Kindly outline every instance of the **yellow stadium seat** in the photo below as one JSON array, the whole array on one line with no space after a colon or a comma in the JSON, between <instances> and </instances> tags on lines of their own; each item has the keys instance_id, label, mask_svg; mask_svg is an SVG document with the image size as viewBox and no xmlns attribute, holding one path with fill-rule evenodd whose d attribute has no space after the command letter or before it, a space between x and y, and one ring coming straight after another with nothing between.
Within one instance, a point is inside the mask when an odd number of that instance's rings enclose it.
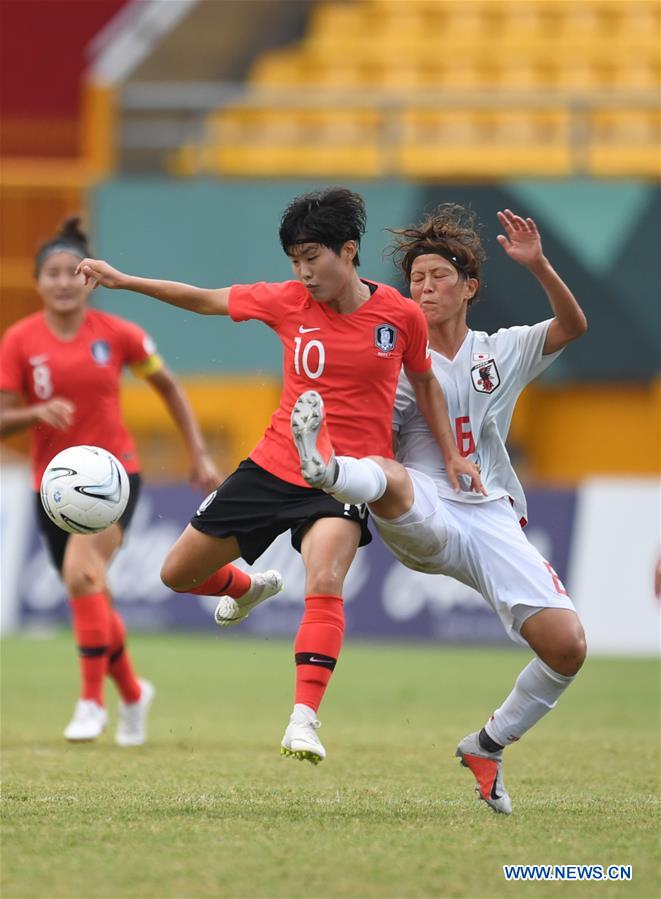
<instances>
[{"instance_id":1,"label":"yellow stadium seat","mask_svg":"<svg viewBox=\"0 0 661 899\"><path fill-rule=\"evenodd\" d=\"M251 70L249 85L257 90L244 107L227 108L209 116L203 142L185 145L170 160L171 169L185 176L205 171L251 175L366 175L401 173L415 177L499 177L507 175L568 175L576 161L593 172L647 174L659 171L652 151L650 113L643 108L602 112L589 119L591 142L583 156L576 152L576 138L584 129L570 130L570 116L606 96L628 91L631 104L644 103L661 90L661 3L654 0L330 0L313 6L306 36L295 45L262 54ZM341 109L339 94L356 96L365 91L364 109ZM482 110L481 104L493 98L514 105ZM423 108L438 90L440 108ZM550 111L536 105L554 91ZM304 108L305 98L312 98L314 109ZM458 103L456 108L447 108L447 98ZM372 101L383 111L368 108Z\"/></svg>"},{"instance_id":2,"label":"yellow stadium seat","mask_svg":"<svg viewBox=\"0 0 661 899\"><path fill-rule=\"evenodd\" d=\"M214 148L210 168L218 173L230 175L254 174L258 176L356 174L371 177L384 173L379 140L382 126L382 116L372 109L310 109L234 108L215 115L211 142Z\"/></svg>"},{"instance_id":3,"label":"yellow stadium seat","mask_svg":"<svg viewBox=\"0 0 661 899\"><path fill-rule=\"evenodd\" d=\"M360 32L364 24L365 9L362 3L345 3L328 2L315 5L310 16L309 32L311 35L332 33L341 34L347 34L353 32Z\"/></svg>"},{"instance_id":4,"label":"yellow stadium seat","mask_svg":"<svg viewBox=\"0 0 661 899\"><path fill-rule=\"evenodd\" d=\"M336 146L327 143L314 149L301 147L297 142L287 146L255 145L241 145L217 148L214 170L217 174L225 176L284 177L318 177L337 176L376 177L384 174L381 151L377 146Z\"/></svg>"},{"instance_id":5,"label":"yellow stadium seat","mask_svg":"<svg viewBox=\"0 0 661 899\"><path fill-rule=\"evenodd\" d=\"M661 111L657 109L638 110L626 108L594 110L589 117L590 134L587 154L589 172L596 177L620 177L628 175L658 179L661 175Z\"/></svg>"},{"instance_id":6,"label":"yellow stadium seat","mask_svg":"<svg viewBox=\"0 0 661 899\"><path fill-rule=\"evenodd\" d=\"M507 175L567 175L571 170L568 114L562 110L514 110L469 112L465 110L447 111L413 110L404 114L402 125L403 137L399 160L402 173L415 178L450 177L492 178Z\"/></svg>"}]
</instances>

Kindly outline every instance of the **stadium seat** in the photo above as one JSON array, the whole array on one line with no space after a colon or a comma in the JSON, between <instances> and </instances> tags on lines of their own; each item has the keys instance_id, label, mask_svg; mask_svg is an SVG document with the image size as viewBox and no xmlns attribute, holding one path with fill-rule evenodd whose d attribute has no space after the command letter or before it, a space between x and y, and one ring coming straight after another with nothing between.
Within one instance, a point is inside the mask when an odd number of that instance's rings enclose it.
<instances>
[{"instance_id":1,"label":"stadium seat","mask_svg":"<svg viewBox=\"0 0 661 899\"><path fill-rule=\"evenodd\" d=\"M591 171L626 170L626 159L631 160L632 173L655 170L653 134L644 105L661 88L660 4L647 0L472 0L355 0L351 3L332 0L314 6L306 34L298 44L264 53L253 65L248 84L257 91L291 91L295 102L314 102L315 115L291 108L266 108L259 95L243 109L222 110L210 116L202 145L186 144L172 162L173 170L190 174L203 170L230 173L273 175L294 173L375 175L385 170L417 177L436 176L450 170L484 177L527 173L561 175L583 165L585 155L571 155L570 119L573 115L572 134L599 135L599 143L589 155ZM359 122L355 110L338 117L341 91L366 92L365 105L373 104L383 110ZM598 116L585 128L585 110L611 92L632 92L628 104L614 102L608 117ZM462 108L447 110L447 100L459 96ZM501 97L492 110L483 110L484 99ZM552 111L539 106L551 90ZM429 105L438 91L435 108L423 108L420 91ZM274 94L274 103L287 102L286 96ZM634 131L643 143L635 150Z\"/></svg>"},{"instance_id":2,"label":"stadium seat","mask_svg":"<svg viewBox=\"0 0 661 899\"><path fill-rule=\"evenodd\" d=\"M416 178L461 177L482 178L501 177L509 174L566 176L571 170L571 160L569 134L569 115L563 110L469 111L459 110L453 111L412 110L404 114L402 124L404 135L399 158L400 168L405 175Z\"/></svg>"},{"instance_id":3,"label":"stadium seat","mask_svg":"<svg viewBox=\"0 0 661 899\"><path fill-rule=\"evenodd\" d=\"M589 116L590 138L588 145L588 168L591 175L598 177L613 177L634 176L657 179L661 177L661 113L659 109L638 110L626 108L597 109Z\"/></svg>"}]
</instances>

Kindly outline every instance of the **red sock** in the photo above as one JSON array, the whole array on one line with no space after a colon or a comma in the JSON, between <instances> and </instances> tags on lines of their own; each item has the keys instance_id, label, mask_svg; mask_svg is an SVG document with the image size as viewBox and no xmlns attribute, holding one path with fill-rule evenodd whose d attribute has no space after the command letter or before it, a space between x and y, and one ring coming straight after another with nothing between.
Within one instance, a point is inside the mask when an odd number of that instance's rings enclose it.
<instances>
[{"instance_id":1,"label":"red sock","mask_svg":"<svg viewBox=\"0 0 661 899\"><path fill-rule=\"evenodd\" d=\"M81 699L92 700L103 706L103 683L108 663L108 650L110 642L110 626L108 601L105 593L96 593L70 599L74 632L79 652L81 676L82 680Z\"/></svg>"},{"instance_id":2,"label":"red sock","mask_svg":"<svg viewBox=\"0 0 661 899\"><path fill-rule=\"evenodd\" d=\"M317 712L336 663L341 648L345 624L342 598L334 595L315 595L306 597L304 615L295 640L296 682L295 702L304 704Z\"/></svg>"},{"instance_id":3,"label":"red sock","mask_svg":"<svg viewBox=\"0 0 661 899\"><path fill-rule=\"evenodd\" d=\"M227 564L219 569L207 580L197 587L181 591L197 595L228 595L233 598L238 598L245 594L251 585L251 579L249 575L232 564Z\"/></svg>"},{"instance_id":4,"label":"red sock","mask_svg":"<svg viewBox=\"0 0 661 899\"><path fill-rule=\"evenodd\" d=\"M123 620L117 611L110 608L110 643L108 657L108 675L113 679L124 702L133 703L139 699L141 694L141 687L133 669L130 656L125 646L126 632Z\"/></svg>"}]
</instances>

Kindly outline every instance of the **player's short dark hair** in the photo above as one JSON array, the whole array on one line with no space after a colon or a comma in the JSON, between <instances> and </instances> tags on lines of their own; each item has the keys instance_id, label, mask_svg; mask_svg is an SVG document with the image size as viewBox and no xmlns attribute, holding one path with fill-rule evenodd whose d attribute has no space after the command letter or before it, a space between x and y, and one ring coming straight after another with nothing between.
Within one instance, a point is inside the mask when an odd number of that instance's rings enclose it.
<instances>
[{"instance_id":1,"label":"player's short dark hair","mask_svg":"<svg viewBox=\"0 0 661 899\"><path fill-rule=\"evenodd\" d=\"M293 199L282 215L279 231L279 237L284 252L288 254L295 245L303 243L317 243L329 248L338 255L343 245L350 240L355 241L358 247L366 228L366 210L362 197L346 188L340 187L333 187L304 194ZM360 264L358 251L353 260L355 267Z\"/></svg>"},{"instance_id":2,"label":"player's short dark hair","mask_svg":"<svg viewBox=\"0 0 661 899\"><path fill-rule=\"evenodd\" d=\"M414 260L419 256L427 254L435 254L449 260L463 278L473 278L480 281L481 266L486 261L486 254L482 245L479 233L480 226L473 211L454 203L445 203L438 206L432 213L428 213L419 224L401 229L388 229L394 236L391 253L409 283ZM474 301L479 291L479 282L478 289L469 301L469 305Z\"/></svg>"},{"instance_id":3,"label":"player's short dark hair","mask_svg":"<svg viewBox=\"0 0 661 899\"><path fill-rule=\"evenodd\" d=\"M66 219L53 238L40 246L35 256L35 275L37 277L46 259L51 253L60 251L64 252L68 251L82 259L92 255L89 247L87 234L82 229L80 216L74 216Z\"/></svg>"}]
</instances>

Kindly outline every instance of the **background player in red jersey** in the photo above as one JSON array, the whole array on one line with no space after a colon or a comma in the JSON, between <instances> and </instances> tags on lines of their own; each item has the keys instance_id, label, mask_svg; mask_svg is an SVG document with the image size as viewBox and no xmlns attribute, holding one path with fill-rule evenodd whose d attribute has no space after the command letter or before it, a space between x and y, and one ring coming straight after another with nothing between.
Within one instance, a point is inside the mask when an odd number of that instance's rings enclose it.
<instances>
[{"instance_id":1,"label":"background player in red jersey","mask_svg":"<svg viewBox=\"0 0 661 899\"><path fill-rule=\"evenodd\" d=\"M419 308L390 287L361 279L357 273L359 243L366 227L363 199L342 187L296 197L283 214L279 235L282 246L291 261L296 280L210 289L125 275L102 261L86 259L78 267L89 280L107 287L134 290L179 307L207 315L228 315L237 322L257 318L277 332L284 350L282 399L261 442L220 488L205 501L167 557L161 574L165 583L179 591L216 594L237 570L229 563L240 556L251 564L284 530L291 529L293 546L301 552L306 572L305 613L295 641L296 689L294 710L282 741L282 753L318 763L326 753L316 734L316 714L340 651L344 628L343 583L358 546L370 542L364 507L341 503L321 491L309 487L301 476L298 456L290 432L290 414L298 396L313 385L325 398L329 431L338 453L349 455L380 453L392 458L391 423L395 390L400 370L404 364L419 404L445 457L454 484L461 473L480 481L475 467L459 456L449 423L442 393L430 370L426 322ZM215 613L220 625L240 621L266 594L247 599L222 598Z\"/></svg>"},{"instance_id":2,"label":"background player in red jersey","mask_svg":"<svg viewBox=\"0 0 661 899\"><path fill-rule=\"evenodd\" d=\"M81 696L64 736L71 741L89 741L99 736L107 723L102 684L107 673L115 682L121 697L116 741L120 746L138 745L145 741L146 716L155 692L151 684L136 677L125 644L125 626L108 599L107 569L133 513L140 486L139 465L133 441L122 420L119 403L120 380L123 367L129 365L161 395L190 452L192 484L207 490L218 483L219 475L206 450L202 435L182 390L157 353L150 338L137 325L86 306L90 290L75 268L89 252L86 236L80 229L78 219L69 219L57 235L38 250L35 267L36 285L44 305L43 311L25 318L7 330L0 347L0 436L30 428L33 473L38 523L69 594L74 630L80 654ZM73 536L59 529L44 513L38 494L42 473L53 456L67 447L81 444L100 445L119 457L130 475L131 491L128 507L119 522L99 534Z\"/></svg>"}]
</instances>

